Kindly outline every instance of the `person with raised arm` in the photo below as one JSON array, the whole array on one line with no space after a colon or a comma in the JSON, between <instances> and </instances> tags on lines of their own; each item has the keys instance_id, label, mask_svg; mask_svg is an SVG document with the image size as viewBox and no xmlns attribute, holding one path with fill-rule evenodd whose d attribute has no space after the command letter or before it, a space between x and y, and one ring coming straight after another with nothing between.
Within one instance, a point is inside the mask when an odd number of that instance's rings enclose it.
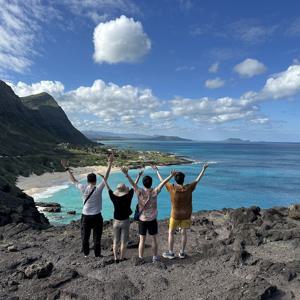
<instances>
[{"instance_id":1,"label":"person with raised arm","mask_svg":"<svg viewBox=\"0 0 300 300\"><path fill-rule=\"evenodd\" d=\"M195 181L189 184L184 184L185 174L181 172L176 172L174 178L176 183L174 184L167 183L166 186L167 189L170 194L171 202L171 214L169 224L169 229L168 244L169 250L163 253L163 257L170 259L176 258L173 250L174 246L174 231L179 227L181 231L181 248L178 256L182 259L186 258L185 250L187 242L187 230L190 229L191 224L192 206L192 194L196 187L199 182L204 175L207 168L209 164L204 164L202 169ZM161 175L157 166L152 166L161 182L165 181L164 180Z\"/></svg>"},{"instance_id":2,"label":"person with raised arm","mask_svg":"<svg viewBox=\"0 0 300 300\"><path fill-rule=\"evenodd\" d=\"M165 185L175 174L175 172L171 172L171 174L156 187L152 189L152 177L148 176L143 176L143 188L139 188L137 184L133 180L128 173L128 168L122 167L121 169L133 187L138 199L139 221L139 236L140 234L139 248L138 250L140 259L143 259L144 255L145 242L147 233L152 237L152 251L153 253L152 262L156 262L158 259L158 250L157 239L156 237L158 233L157 212L157 198L162 189Z\"/></svg>"},{"instance_id":3,"label":"person with raised arm","mask_svg":"<svg viewBox=\"0 0 300 300\"><path fill-rule=\"evenodd\" d=\"M113 249L114 259L115 263L126 260L125 256L127 245L129 238L130 221L129 218L132 213L131 206L132 199L134 194L134 188L129 189L124 183L119 183L115 191L113 191L106 180L104 175L98 174L103 178L111 200L114 206L113 234ZM142 169L138 174L134 184L138 184L139 180L143 173ZM117 254L120 253L120 256Z\"/></svg>"},{"instance_id":4,"label":"person with raised arm","mask_svg":"<svg viewBox=\"0 0 300 300\"><path fill-rule=\"evenodd\" d=\"M86 258L89 254L90 250L89 243L91 232L93 230L94 253L96 258L101 256L101 240L103 228L103 220L101 212L102 208L102 193L105 186L104 180L97 186L97 178L95 174L91 173L87 175L87 184L82 184L76 179L71 170L67 161L63 160L60 162L67 172L68 172L71 182L78 188L82 195L83 206L81 220L81 228L82 250ZM105 176L104 175L106 181L109 176L111 169L113 161L113 154L110 154L108 158L108 167Z\"/></svg>"}]
</instances>

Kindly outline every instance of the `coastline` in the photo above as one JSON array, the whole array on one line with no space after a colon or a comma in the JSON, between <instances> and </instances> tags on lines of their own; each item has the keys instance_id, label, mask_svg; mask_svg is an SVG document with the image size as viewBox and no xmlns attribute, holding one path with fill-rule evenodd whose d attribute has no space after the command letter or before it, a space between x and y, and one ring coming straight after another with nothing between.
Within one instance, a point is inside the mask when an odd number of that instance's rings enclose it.
<instances>
[{"instance_id":1,"label":"coastline","mask_svg":"<svg viewBox=\"0 0 300 300\"><path fill-rule=\"evenodd\" d=\"M18 176L16 182L16 186L20 189L26 194L33 198L39 199L47 198L48 194L50 195L59 190L68 188L71 183L68 176L65 172L46 172L41 175L32 174L28 177L22 176ZM78 167L72 168L74 176L80 181L84 179L90 173L100 173L104 174L106 172L107 166L102 166L97 165L93 166ZM198 162L196 161L184 156L178 156L172 153L162 153L174 158L175 160L171 162L161 163L156 164L162 167L164 166L179 165L194 164ZM129 165L128 168L131 169L137 169L142 167L142 165ZM120 172L120 167L112 167L111 173ZM148 165L143 166L146 168L151 167Z\"/></svg>"},{"instance_id":2,"label":"coastline","mask_svg":"<svg viewBox=\"0 0 300 300\"><path fill-rule=\"evenodd\" d=\"M40 175L32 174L28 177L18 176L16 183L16 186L21 189L25 193L30 196L34 198L37 196L37 198L46 198L48 197L40 197L37 195L42 195L53 194L53 191L64 189L69 187L70 181L68 175L64 172L47 172ZM74 176L80 181L84 179L91 172L104 174L106 172L107 166L88 166L84 167L80 167L72 168ZM162 164L158 164L158 166L182 165L193 164L198 162L184 158L184 160L181 158L178 162ZM120 167L112 167L111 173L120 172ZM129 166L130 169L138 169L138 166ZM145 168L151 167L146 165Z\"/></svg>"},{"instance_id":3,"label":"coastline","mask_svg":"<svg viewBox=\"0 0 300 300\"><path fill-rule=\"evenodd\" d=\"M66 172L53 172L51 173L47 172L41 175L32 174L28 177L20 176L17 178L16 185L19 188L25 193L30 196L33 197L38 194L47 193L47 190L51 189L59 188L57 187L67 188L70 183L68 175ZM102 173L106 172L107 166L87 166L85 167L80 167L72 168L75 177L80 181L85 178L88 174L92 172L97 173ZM117 172L121 169L117 167L112 167L111 172Z\"/></svg>"}]
</instances>

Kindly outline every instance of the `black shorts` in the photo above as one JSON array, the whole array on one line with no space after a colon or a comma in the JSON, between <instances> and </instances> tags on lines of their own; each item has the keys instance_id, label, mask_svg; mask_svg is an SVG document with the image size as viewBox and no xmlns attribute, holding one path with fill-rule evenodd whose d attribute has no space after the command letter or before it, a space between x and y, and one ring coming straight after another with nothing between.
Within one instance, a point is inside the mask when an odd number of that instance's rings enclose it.
<instances>
[{"instance_id":1,"label":"black shorts","mask_svg":"<svg viewBox=\"0 0 300 300\"><path fill-rule=\"evenodd\" d=\"M156 218L155 220L149 221L139 221L139 234L145 236L147 233L147 231L149 235L154 235L158 234L158 224Z\"/></svg>"}]
</instances>

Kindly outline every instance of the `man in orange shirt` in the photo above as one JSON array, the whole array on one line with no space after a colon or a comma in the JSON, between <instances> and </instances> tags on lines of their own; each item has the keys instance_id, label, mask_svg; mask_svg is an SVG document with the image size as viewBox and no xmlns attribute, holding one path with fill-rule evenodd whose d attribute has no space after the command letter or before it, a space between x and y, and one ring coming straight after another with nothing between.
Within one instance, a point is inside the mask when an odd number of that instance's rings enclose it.
<instances>
[{"instance_id":1,"label":"man in orange shirt","mask_svg":"<svg viewBox=\"0 0 300 300\"><path fill-rule=\"evenodd\" d=\"M167 189L170 194L171 202L171 215L169 225L169 239L168 237L169 250L163 253L163 257L170 259L176 258L173 251L174 243L174 231L178 228L180 228L182 237L181 245L181 249L178 257L182 259L186 257L185 253L185 249L187 241L187 230L190 229L191 224L192 206L192 194L196 187L199 182L203 176L209 164L204 164L203 168L198 176L195 181L189 184L184 184L185 175L181 172L177 172L175 176L175 180L176 184L167 183L166 186ZM161 182L164 180L161 175L156 165L152 167L156 171L157 175Z\"/></svg>"}]
</instances>

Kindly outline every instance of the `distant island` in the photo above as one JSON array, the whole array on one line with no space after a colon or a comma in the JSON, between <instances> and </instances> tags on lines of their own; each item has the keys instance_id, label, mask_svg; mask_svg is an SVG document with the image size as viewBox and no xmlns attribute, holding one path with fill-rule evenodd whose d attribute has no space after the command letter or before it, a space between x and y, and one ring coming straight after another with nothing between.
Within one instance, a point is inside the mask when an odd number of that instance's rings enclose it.
<instances>
[{"instance_id":1,"label":"distant island","mask_svg":"<svg viewBox=\"0 0 300 300\"><path fill-rule=\"evenodd\" d=\"M230 138L226 139L220 142L226 143L239 144L251 143L253 142L249 140L245 140L238 138Z\"/></svg>"},{"instance_id":2,"label":"distant island","mask_svg":"<svg viewBox=\"0 0 300 300\"><path fill-rule=\"evenodd\" d=\"M131 140L136 139L140 140L157 141L192 141L192 140L176 136L167 136L157 135L149 136L151 135L133 134L126 134L109 132L95 131L83 131L83 134L90 139L95 141L108 140Z\"/></svg>"}]
</instances>

